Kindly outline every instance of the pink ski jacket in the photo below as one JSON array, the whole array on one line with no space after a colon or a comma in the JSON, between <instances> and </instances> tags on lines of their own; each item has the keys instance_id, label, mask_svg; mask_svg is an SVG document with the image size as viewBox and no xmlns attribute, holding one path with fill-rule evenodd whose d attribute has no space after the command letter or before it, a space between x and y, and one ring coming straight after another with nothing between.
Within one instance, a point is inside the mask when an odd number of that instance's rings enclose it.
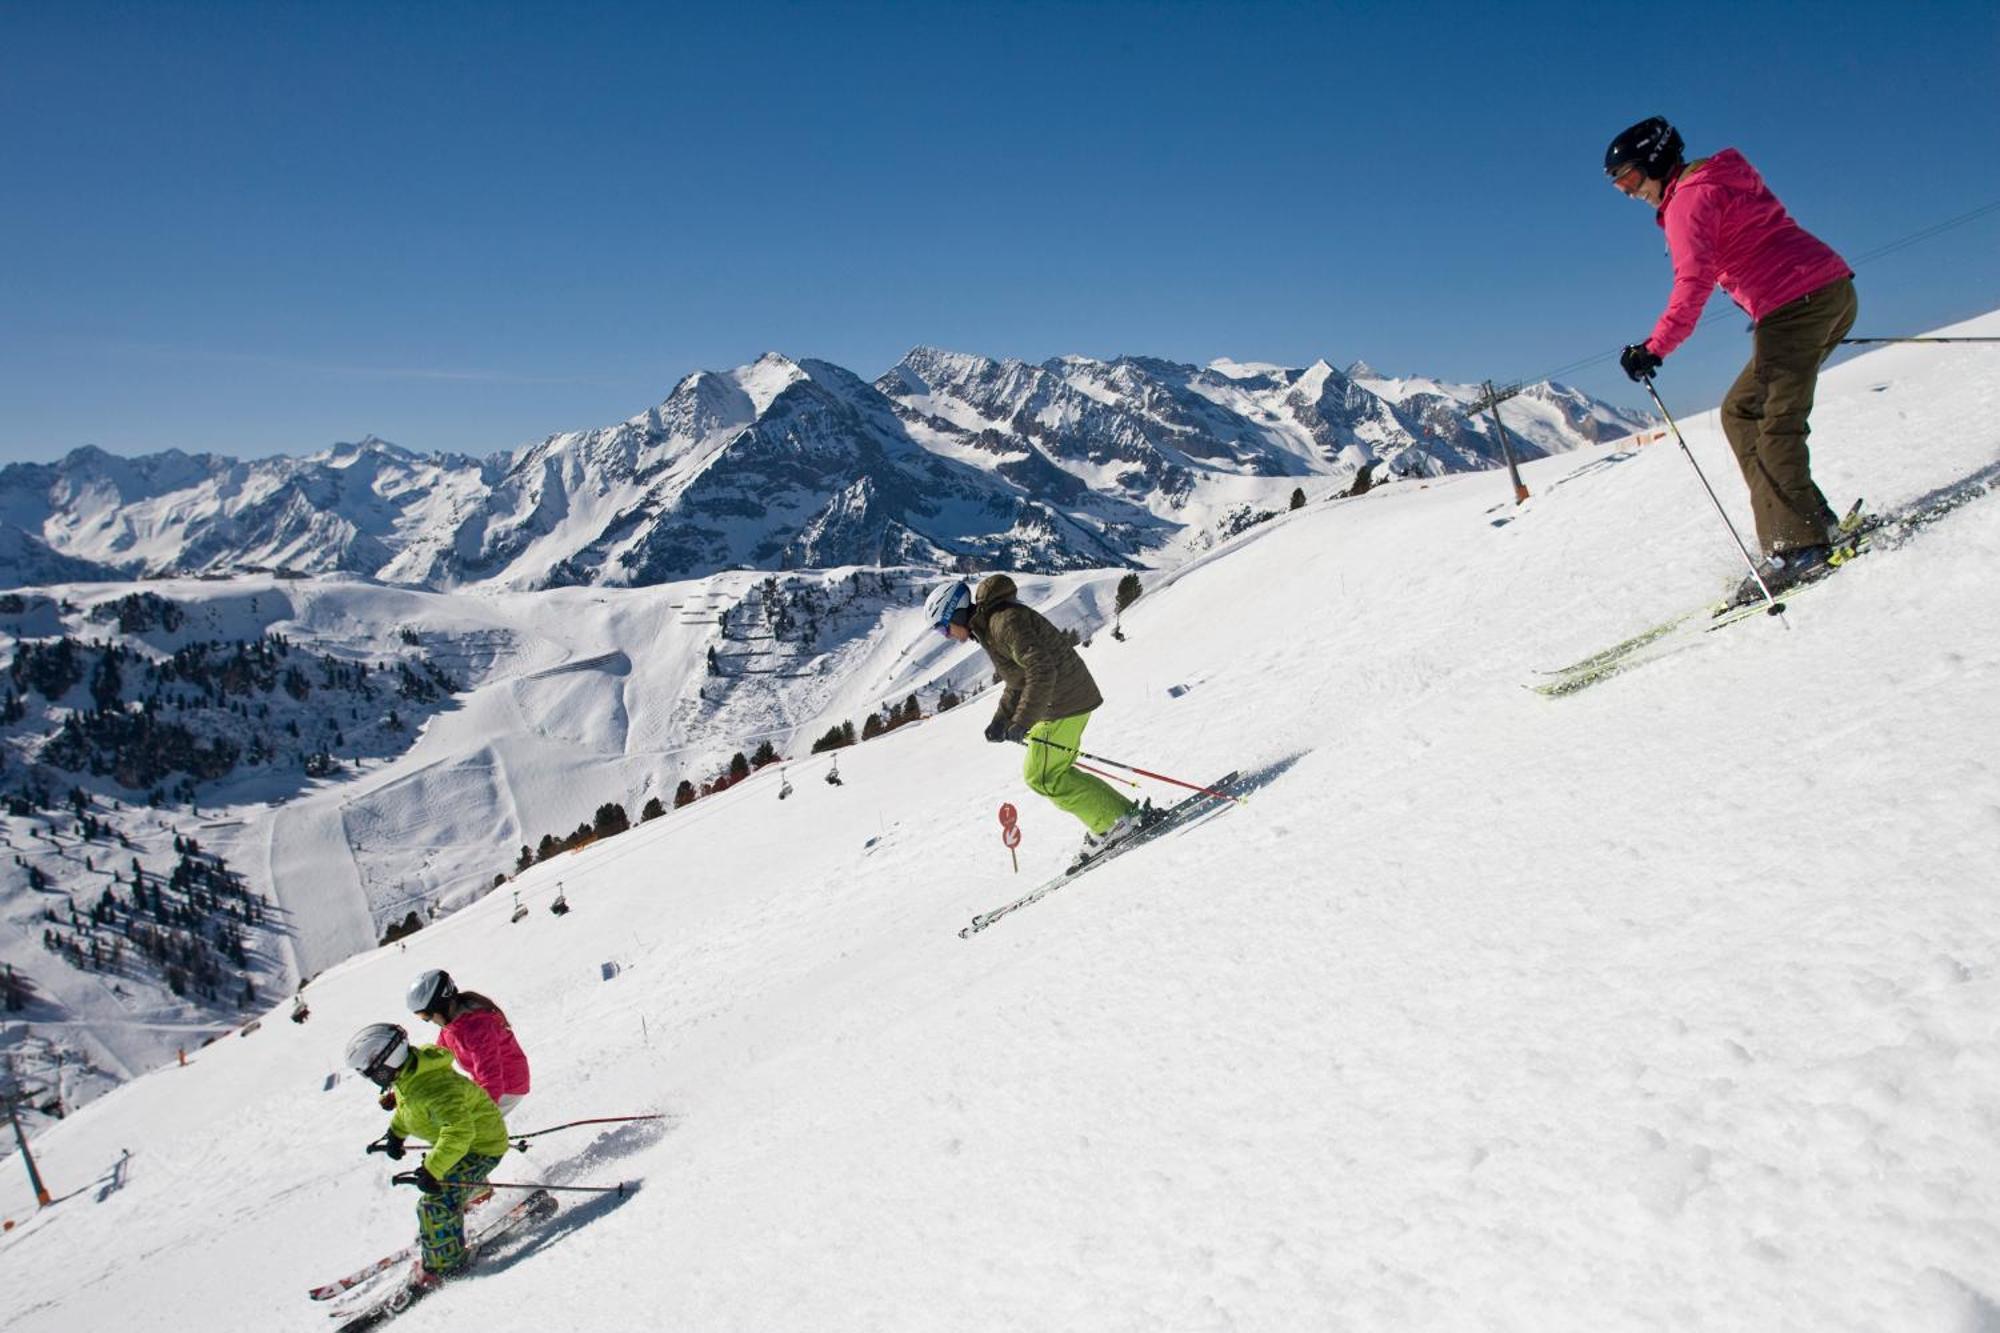
<instances>
[{"instance_id":1,"label":"pink ski jacket","mask_svg":"<svg viewBox=\"0 0 2000 1333\"><path fill-rule=\"evenodd\" d=\"M438 1043L453 1054L460 1069L496 1101L509 1094L527 1094L530 1090L529 1064L504 1015L496 1009L473 1008L441 1028Z\"/></svg>"},{"instance_id":2,"label":"pink ski jacket","mask_svg":"<svg viewBox=\"0 0 2000 1333\"><path fill-rule=\"evenodd\" d=\"M1663 359L1689 337L1714 286L1719 283L1755 322L1788 303L1853 274L1837 253L1797 224L1746 159L1734 149L1727 149L1693 163L1669 182L1655 219L1665 231L1675 274L1669 303L1646 342L1653 353Z\"/></svg>"}]
</instances>

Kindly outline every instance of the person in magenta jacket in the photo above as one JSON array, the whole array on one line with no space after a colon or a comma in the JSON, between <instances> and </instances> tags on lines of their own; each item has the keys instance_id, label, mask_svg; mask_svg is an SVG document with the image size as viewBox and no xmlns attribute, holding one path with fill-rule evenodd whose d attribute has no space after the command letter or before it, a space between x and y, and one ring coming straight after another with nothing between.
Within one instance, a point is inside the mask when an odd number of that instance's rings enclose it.
<instances>
[{"instance_id":1,"label":"person in magenta jacket","mask_svg":"<svg viewBox=\"0 0 2000 1333\"><path fill-rule=\"evenodd\" d=\"M1675 278L1666 308L1645 341L1625 347L1620 364L1634 382L1648 379L1693 332L1712 290L1719 283L1753 321L1753 356L1723 399L1720 419L1749 490L1768 586L1788 586L1826 563L1840 522L1812 477L1806 437L1819 369L1855 322L1857 303L1850 267L1837 253L1794 221L1751 164L1733 148L1688 163L1680 133L1656 116L1622 131L1606 151L1605 170L1619 190L1654 207L1667 241Z\"/></svg>"},{"instance_id":2,"label":"person in magenta jacket","mask_svg":"<svg viewBox=\"0 0 2000 1333\"><path fill-rule=\"evenodd\" d=\"M407 998L412 1012L441 1027L437 1044L452 1052L459 1069L489 1095L504 1115L512 1110L530 1090L529 1064L502 1010L493 1002L479 993L459 991L449 974L438 968L422 973L411 986Z\"/></svg>"}]
</instances>

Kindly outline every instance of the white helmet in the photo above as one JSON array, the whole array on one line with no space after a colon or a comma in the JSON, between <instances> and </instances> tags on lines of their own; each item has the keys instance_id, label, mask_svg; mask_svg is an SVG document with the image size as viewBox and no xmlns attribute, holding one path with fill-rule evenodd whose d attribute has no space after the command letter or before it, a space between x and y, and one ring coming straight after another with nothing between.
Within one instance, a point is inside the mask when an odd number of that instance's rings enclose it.
<instances>
[{"instance_id":1,"label":"white helmet","mask_svg":"<svg viewBox=\"0 0 2000 1333\"><path fill-rule=\"evenodd\" d=\"M407 1003L411 1012L419 1015L438 1012L443 1004L457 994L457 988L449 974L441 969L431 969L422 973L411 985L407 993Z\"/></svg>"},{"instance_id":2,"label":"white helmet","mask_svg":"<svg viewBox=\"0 0 2000 1333\"><path fill-rule=\"evenodd\" d=\"M940 633L945 633L955 617L962 612L969 612L973 600L971 590L964 581L960 580L941 585L928 596L925 605L925 611L929 624Z\"/></svg>"},{"instance_id":3,"label":"white helmet","mask_svg":"<svg viewBox=\"0 0 2000 1333\"><path fill-rule=\"evenodd\" d=\"M409 1059L411 1048L406 1031L400 1026L387 1023L375 1023L361 1029L349 1042L345 1054L345 1064L381 1087L388 1087Z\"/></svg>"}]
</instances>

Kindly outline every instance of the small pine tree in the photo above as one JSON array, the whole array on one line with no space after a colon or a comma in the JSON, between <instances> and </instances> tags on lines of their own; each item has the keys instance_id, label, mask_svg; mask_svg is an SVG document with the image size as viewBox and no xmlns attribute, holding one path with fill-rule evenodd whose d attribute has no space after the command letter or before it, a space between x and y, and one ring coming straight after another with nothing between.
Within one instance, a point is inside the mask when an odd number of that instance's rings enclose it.
<instances>
[{"instance_id":1,"label":"small pine tree","mask_svg":"<svg viewBox=\"0 0 2000 1333\"><path fill-rule=\"evenodd\" d=\"M854 743L852 723L834 725L811 745L811 753L819 753L840 748Z\"/></svg>"},{"instance_id":2,"label":"small pine tree","mask_svg":"<svg viewBox=\"0 0 2000 1333\"><path fill-rule=\"evenodd\" d=\"M412 908L401 922L392 922L385 931L381 941L384 946L423 929L423 923L416 911Z\"/></svg>"},{"instance_id":3,"label":"small pine tree","mask_svg":"<svg viewBox=\"0 0 2000 1333\"><path fill-rule=\"evenodd\" d=\"M607 802L597 809L591 830L596 838L610 837L627 830L630 826L629 818L623 806L614 802Z\"/></svg>"},{"instance_id":4,"label":"small pine tree","mask_svg":"<svg viewBox=\"0 0 2000 1333\"><path fill-rule=\"evenodd\" d=\"M694 802L698 798L691 780L683 779L677 787L674 798L674 807L678 809Z\"/></svg>"},{"instance_id":5,"label":"small pine tree","mask_svg":"<svg viewBox=\"0 0 2000 1333\"><path fill-rule=\"evenodd\" d=\"M740 781L748 776L751 770L750 761L740 750L732 756L728 770L729 779L732 783Z\"/></svg>"},{"instance_id":6,"label":"small pine tree","mask_svg":"<svg viewBox=\"0 0 2000 1333\"><path fill-rule=\"evenodd\" d=\"M882 734L885 729L880 714L871 713L865 720L861 733L861 740L872 739Z\"/></svg>"},{"instance_id":7,"label":"small pine tree","mask_svg":"<svg viewBox=\"0 0 2000 1333\"><path fill-rule=\"evenodd\" d=\"M1296 510L1305 506L1306 498L1302 486L1294 490L1291 496L1289 506L1291 510Z\"/></svg>"},{"instance_id":8,"label":"small pine tree","mask_svg":"<svg viewBox=\"0 0 2000 1333\"><path fill-rule=\"evenodd\" d=\"M1122 577L1117 587L1115 597L1115 606L1117 611L1121 612L1139 599L1143 592L1143 588L1139 576L1136 572L1131 572Z\"/></svg>"},{"instance_id":9,"label":"small pine tree","mask_svg":"<svg viewBox=\"0 0 2000 1333\"><path fill-rule=\"evenodd\" d=\"M516 864L518 870L526 870L534 864L535 858L534 852L524 844L520 849Z\"/></svg>"},{"instance_id":10,"label":"small pine tree","mask_svg":"<svg viewBox=\"0 0 2000 1333\"><path fill-rule=\"evenodd\" d=\"M961 701L961 697L948 686L941 691L937 705L937 712L941 713L957 706Z\"/></svg>"},{"instance_id":11,"label":"small pine tree","mask_svg":"<svg viewBox=\"0 0 2000 1333\"><path fill-rule=\"evenodd\" d=\"M777 762L780 757L773 744L770 740L766 739L760 743L751 756L750 763L753 768L759 769L773 762Z\"/></svg>"},{"instance_id":12,"label":"small pine tree","mask_svg":"<svg viewBox=\"0 0 2000 1333\"><path fill-rule=\"evenodd\" d=\"M665 812L665 808L657 795L648 799L642 809L641 822L647 822L662 816Z\"/></svg>"}]
</instances>

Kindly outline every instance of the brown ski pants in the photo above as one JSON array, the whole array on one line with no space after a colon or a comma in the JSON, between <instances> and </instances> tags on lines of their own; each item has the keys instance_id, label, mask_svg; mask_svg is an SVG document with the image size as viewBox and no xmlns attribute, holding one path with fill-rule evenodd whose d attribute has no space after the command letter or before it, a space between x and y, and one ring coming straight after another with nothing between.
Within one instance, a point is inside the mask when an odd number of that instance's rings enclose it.
<instances>
[{"instance_id":1,"label":"brown ski pants","mask_svg":"<svg viewBox=\"0 0 2000 1333\"><path fill-rule=\"evenodd\" d=\"M1759 544L1766 554L1826 543L1828 528L1838 519L1811 476L1807 435L1819 368L1854 324L1858 303L1852 279L1846 277L1785 305L1758 322L1753 331L1753 356L1723 399L1720 411L1722 426L1749 489Z\"/></svg>"}]
</instances>

